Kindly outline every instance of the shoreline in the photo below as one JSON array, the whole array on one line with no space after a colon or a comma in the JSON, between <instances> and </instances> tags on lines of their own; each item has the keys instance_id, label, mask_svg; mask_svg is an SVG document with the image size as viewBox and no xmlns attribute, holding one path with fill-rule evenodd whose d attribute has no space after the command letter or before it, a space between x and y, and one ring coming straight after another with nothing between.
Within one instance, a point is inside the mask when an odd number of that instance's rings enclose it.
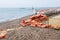
<instances>
[{"instance_id":1,"label":"shoreline","mask_svg":"<svg viewBox=\"0 0 60 40\"><path fill-rule=\"evenodd\" d=\"M21 20L26 19L32 15L28 15L28 16L23 17L10 20L5 20L7 21L0 22L0 29L7 29L16 27L20 27L21 25L20 24Z\"/></svg>"},{"instance_id":2,"label":"shoreline","mask_svg":"<svg viewBox=\"0 0 60 40\"><path fill-rule=\"evenodd\" d=\"M22 17L14 18L4 20L0 21L0 23L10 21L14 20L23 18L24 17L25 17L27 16L22 16ZM33 14L32 13L32 15L33 15ZM28 14L28 16L29 16L29 15Z\"/></svg>"}]
</instances>

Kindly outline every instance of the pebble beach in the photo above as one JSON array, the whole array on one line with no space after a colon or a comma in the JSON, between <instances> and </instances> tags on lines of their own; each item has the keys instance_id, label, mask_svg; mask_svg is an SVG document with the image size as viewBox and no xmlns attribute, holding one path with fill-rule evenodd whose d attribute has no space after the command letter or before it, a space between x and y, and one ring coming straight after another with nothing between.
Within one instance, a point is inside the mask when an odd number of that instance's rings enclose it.
<instances>
[{"instance_id":1,"label":"pebble beach","mask_svg":"<svg viewBox=\"0 0 60 40\"><path fill-rule=\"evenodd\" d=\"M13 30L8 32L5 38L1 39L0 40L60 40L60 30L58 30L47 28L43 28L33 27L28 26L24 27L18 30ZM21 27L22 27L20 24L21 20L26 19L31 16L30 14L30 16L26 16L19 19L17 19L13 20L0 23L0 29L8 29L18 27L16 28Z\"/></svg>"}]
</instances>

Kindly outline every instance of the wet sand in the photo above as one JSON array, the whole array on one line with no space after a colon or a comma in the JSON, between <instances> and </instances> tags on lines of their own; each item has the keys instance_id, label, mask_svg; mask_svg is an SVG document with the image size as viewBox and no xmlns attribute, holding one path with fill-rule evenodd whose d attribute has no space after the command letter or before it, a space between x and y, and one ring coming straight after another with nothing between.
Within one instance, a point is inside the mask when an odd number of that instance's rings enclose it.
<instances>
[{"instance_id":1,"label":"wet sand","mask_svg":"<svg viewBox=\"0 0 60 40\"><path fill-rule=\"evenodd\" d=\"M47 28L40 28L27 26L18 30L15 30L9 31L5 38L1 39L0 40L60 40L60 30L58 30ZM26 16L24 17L23 17L19 19L17 19L10 21L0 23L0 29L8 29L17 27L21 27L20 22L22 21L20 20L26 19L30 16Z\"/></svg>"}]
</instances>

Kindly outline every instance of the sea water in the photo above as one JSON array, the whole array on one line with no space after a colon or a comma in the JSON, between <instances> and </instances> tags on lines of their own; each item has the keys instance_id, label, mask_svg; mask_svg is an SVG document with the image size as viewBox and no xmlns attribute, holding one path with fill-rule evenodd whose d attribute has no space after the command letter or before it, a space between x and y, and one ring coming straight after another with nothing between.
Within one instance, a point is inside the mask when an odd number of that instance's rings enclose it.
<instances>
[{"instance_id":1,"label":"sea water","mask_svg":"<svg viewBox=\"0 0 60 40\"><path fill-rule=\"evenodd\" d=\"M29 15L33 14L32 11L32 9L26 8L0 8L0 22L13 19L19 18Z\"/></svg>"},{"instance_id":2,"label":"sea water","mask_svg":"<svg viewBox=\"0 0 60 40\"><path fill-rule=\"evenodd\" d=\"M1 22L14 19L23 17L28 15L32 15L33 14L32 9L33 8L0 8L0 22ZM39 8L35 8L38 10ZM41 9L42 8L40 8L40 9Z\"/></svg>"}]
</instances>

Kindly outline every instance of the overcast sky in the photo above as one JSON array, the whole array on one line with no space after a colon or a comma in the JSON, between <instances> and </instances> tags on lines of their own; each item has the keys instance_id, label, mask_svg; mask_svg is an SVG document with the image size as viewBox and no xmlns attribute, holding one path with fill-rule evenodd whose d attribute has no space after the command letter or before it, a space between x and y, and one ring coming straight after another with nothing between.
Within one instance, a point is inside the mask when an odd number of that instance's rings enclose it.
<instances>
[{"instance_id":1,"label":"overcast sky","mask_svg":"<svg viewBox=\"0 0 60 40\"><path fill-rule=\"evenodd\" d=\"M0 8L14 8L27 7L33 7L31 6L38 7L59 7L60 5L60 0L0 0Z\"/></svg>"}]
</instances>

